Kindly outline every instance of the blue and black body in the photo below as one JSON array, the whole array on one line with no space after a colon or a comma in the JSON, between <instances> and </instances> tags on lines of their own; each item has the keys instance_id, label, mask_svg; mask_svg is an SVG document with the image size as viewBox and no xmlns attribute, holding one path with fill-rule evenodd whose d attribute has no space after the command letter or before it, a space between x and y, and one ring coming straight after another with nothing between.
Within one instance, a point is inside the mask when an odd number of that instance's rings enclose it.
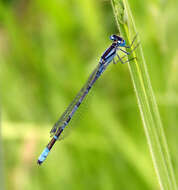
<instances>
[{"instance_id":1,"label":"blue and black body","mask_svg":"<svg viewBox=\"0 0 178 190\"><path fill-rule=\"evenodd\" d=\"M37 163L40 165L44 162L54 144L55 144L56 140L60 139L61 135L63 131L70 121L73 115L76 111L90 90L93 85L96 81L101 75L107 67L112 61L116 64L118 62L125 63L129 61L130 60L123 62L122 58L128 55L130 53L120 48L124 47L125 48L131 48L132 45L136 38L136 35L132 42L130 47L125 45L127 44L126 43L124 39L117 35L111 35L110 38L113 42L109 48L107 48L101 57L98 65L92 73L83 88L82 88L63 114L53 127L50 132L53 137L39 157ZM122 57L120 57L117 53L118 49L119 50L125 53L126 55ZM115 62L114 58L117 56L119 61ZM132 51L137 47L136 45L135 47Z\"/></svg>"}]
</instances>

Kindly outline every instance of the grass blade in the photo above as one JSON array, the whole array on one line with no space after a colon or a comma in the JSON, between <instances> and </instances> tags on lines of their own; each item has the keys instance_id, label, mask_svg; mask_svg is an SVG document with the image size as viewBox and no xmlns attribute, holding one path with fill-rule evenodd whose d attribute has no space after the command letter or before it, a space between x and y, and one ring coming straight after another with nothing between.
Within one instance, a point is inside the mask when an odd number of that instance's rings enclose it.
<instances>
[{"instance_id":1,"label":"grass blade","mask_svg":"<svg viewBox=\"0 0 178 190\"><path fill-rule=\"evenodd\" d=\"M156 173L161 189L168 190L176 190L177 188L174 172L172 166L169 152L159 112L155 97L153 92L148 73L141 46L140 45L134 53L133 53L132 57L137 57L139 61L135 60L133 64L133 62L129 64L129 69L133 83L135 92L136 94L142 121L147 139L153 162ZM131 40L137 32L133 18L127 0L111 0L112 5L117 24L118 24L119 32L126 40L129 45Z\"/></svg>"}]
</instances>

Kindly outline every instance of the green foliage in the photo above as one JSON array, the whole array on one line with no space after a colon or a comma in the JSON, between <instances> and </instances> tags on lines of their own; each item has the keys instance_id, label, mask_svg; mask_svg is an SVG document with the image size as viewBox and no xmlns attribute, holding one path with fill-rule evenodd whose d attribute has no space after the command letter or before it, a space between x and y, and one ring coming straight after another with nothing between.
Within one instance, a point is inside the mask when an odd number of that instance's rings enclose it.
<instances>
[{"instance_id":1,"label":"green foliage","mask_svg":"<svg viewBox=\"0 0 178 190\"><path fill-rule=\"evenodd\" d=\"M111 65L96 84L87 99L74 117L69 129L70 135L62 141L58 142L43 165L39 168L35 162L49 139L49 132L53 124L62 113L87 79L88 76L96 65L102 53L110 44L109 36L113 33L118 33L113 14L112 8L109 1L81 0L60 1L56 0L49 1L0 1L0 62L1 102L3 109L2 121L3 155L5 172L4 172L6 188L10 190L23 189L31 190L48 189L83 189L128 189L145 190L158 189L159 187L143 130L136 99L127 65ZM136 1L130 0L130 5L139 33L153 88L155 92L166 136L168 143L176 177L178 177L178 159L177 152L178 124L177 109L178 78L177 71L178 44L177 35L178 30L177 19L177 1ZM129 63L129 69L131 73L137 65ZM120 20L124 23L126 18L123 11ZM133 36L128 36L127 42L131 40Z\"/></svg>"}]
</instances>

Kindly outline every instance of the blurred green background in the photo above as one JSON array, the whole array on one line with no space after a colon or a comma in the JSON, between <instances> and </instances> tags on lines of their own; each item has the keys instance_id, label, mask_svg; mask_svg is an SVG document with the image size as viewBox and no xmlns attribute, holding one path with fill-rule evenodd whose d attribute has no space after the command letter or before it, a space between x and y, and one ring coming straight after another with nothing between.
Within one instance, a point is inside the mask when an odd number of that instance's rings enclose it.
<instances>
[{"instance_id":1,"label":"blurred green background","mask_svg":"<svg viewBox=\"0 0 178 190\"><path fill-rule=\"evenodd\" d=\"M87 79L89 75L97 64L102 53L110 44L109 36L114 33L118 33L111 6L109 1L103 0L53 0L49 1L35 0L1 0L0 5L0 85L2 113L1 117L2 135L1 147L0 178L0 189L17 190L41 190L54 189L75 190L99 189L106 190L110 189L125 190L155 190L159 188L142 125L137 103L127 65L112 64L97 82L91 92L75 115L66 132L67 138L57 143L43 165L39 168L36 163L38 157L50 139L49 132L52 126L75 96ZM136 23L153 87L159 107L176 177L178 179L178 151L177 147L178 129L178 39L178 1L174 0L136 0L128 0Z\"/></svg>"}]
</instances>

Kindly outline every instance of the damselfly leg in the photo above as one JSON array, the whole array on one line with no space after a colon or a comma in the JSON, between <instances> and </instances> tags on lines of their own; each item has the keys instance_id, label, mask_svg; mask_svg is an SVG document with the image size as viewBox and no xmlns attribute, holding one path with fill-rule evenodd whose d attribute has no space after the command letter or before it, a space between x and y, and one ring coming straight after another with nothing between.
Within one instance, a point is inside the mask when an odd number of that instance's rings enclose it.
<instances>
[{"instance_id":1,"label":"damselfly leg","mask_svg":"<svg viewBox=\"0 0 178 190\"><path fill-rule=\"evenodd\" d=\"M118 61L114 63L122 62L121 63L123 64L131 61L137 58L135 57L131 58L125 61L123 61L124 58L129 55L133 52L134 52L135 49L139 46L140 42L138 42L134 48L129 52L128 52L124 50L119 47L116 49L123 51L121 52L125 53L125 55L121 57L117 54L118 60ZM133 45L136 40L136 39L138 35L138 32L134 37L132 41L130 46L123 46L126 48L132 48Z\"/></svg>"},{"instance_id":2,"label":"damselfly leg","mask_svg":"<svg viewBox=\"0 0 178 190\"><path fill-rule=\"evenodd\" d=\"M124 64L131 61L135 59L137 59L137 57L133 57L125 61L121 60L124 59L122 58L126 56L121 57L117 54L116 54L118 58L119 59L117 63L120 62L123 64ZM116 62L113 63L116 64Z\"/></svg>"},{"instance_id":3,"label":"damselfly leg","mask_svg":"<svg viewBox=\"0 0 178 190\"><path fill-rule=\"evenodd\" d=\"M113 63L116 64L117 62L116 63L114 57L113 59Z\"/></svg>"}]
</instances>

